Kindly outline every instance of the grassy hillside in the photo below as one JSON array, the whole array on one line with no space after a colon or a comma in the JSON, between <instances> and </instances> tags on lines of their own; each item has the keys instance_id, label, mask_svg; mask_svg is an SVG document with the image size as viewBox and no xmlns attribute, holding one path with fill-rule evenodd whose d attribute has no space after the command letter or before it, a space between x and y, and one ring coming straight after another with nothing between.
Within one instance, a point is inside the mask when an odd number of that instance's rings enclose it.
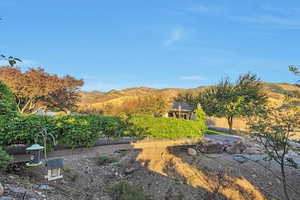
<instances>
[{"instance_id":1,"label":"grassy hillside","mask_svg":"<svg viewBox=\"0 0 300 200\"><path fill-rule=\"evenodd\" d=\"M197 93L202 90L207 86L202 87L187 89L170 88L162 89L157 89L145 87L130 88L122 90L112 90L106 93L97 91L89 92L81 92L82 97L81 99L80 106L89 106L97 108L100 108L108 104L113 105L120 105L126 100L133 98L138 98L136 97L152 94L157 94L162 95L168 98L172 98L176 96L181 93L190 92ZM276 103L281 103L283 99L285 94L293 94L295 93L300 94L300 88L295 85L290 84L286 83L272 83L264 82L264 88L269 97L269 101ZM296 99L296 100L300 102L300 99Z\"/></svg>"}]
</instances>

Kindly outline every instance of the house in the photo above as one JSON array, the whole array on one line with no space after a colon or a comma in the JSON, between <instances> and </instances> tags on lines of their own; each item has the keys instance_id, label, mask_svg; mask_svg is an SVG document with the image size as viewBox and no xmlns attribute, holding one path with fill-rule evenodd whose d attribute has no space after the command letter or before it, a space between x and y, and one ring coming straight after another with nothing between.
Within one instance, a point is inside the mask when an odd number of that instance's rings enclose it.
<instances>
[{"instance_id":1,"label":"house","mask_svg":"<svg viewBox=\"0 0 300 200\"><path fill-rule=\"evenodd\" d=\"M191 106L185 103L177 101L173 102L166 116L169 117L183 118L184 119L190 120L194 119L194 108Z\"/></svg>"},{"instance_id":2,"label":"house","mask_svg":"<svg viewBox=\"0 0 300 200\"><path fill-rule=\"evenodd\" d=\"M62 170L64 165L64 160L62 159L51 159L53 160L49 160L46 162L46 166L48 171L47 177L46 175L45 178L48 179L48 181L59 179L63 178L62 174Z\"/></svg>"},{"instance_id":3,"label":"house","mask_svg":"<svg viewBox=\"0 0 300 200\"><path fill-rule=\"evenodd\" d=\"M37 115L50 116L56 116L57 114L58 113L54 112L47 111L43 109L38 109L36 112Z\"/></svg>"}]
</instances>

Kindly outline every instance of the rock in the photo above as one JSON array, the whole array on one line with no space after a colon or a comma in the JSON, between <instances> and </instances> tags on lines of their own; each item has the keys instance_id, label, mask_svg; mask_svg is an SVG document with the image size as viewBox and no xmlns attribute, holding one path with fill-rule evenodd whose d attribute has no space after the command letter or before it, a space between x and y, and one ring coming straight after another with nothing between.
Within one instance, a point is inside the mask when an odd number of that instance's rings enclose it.
<instances>
[{"instance_id":1,"label":"rock","mask_svg":"<svg viewBox=\"0 0 300 200\"><path fill-rule=\"evenodd\" d=\"M92 172L92 168L88 166L87 166L84 171L86 174L91 174Z\"/></svg>"},{"instance_id":2,"label":"rock","mask_svg":"<svg viewBox=\"0 0 300 200\"><path fill-rule=\"evenodd\" d=\"M37 192L38 195L44 198L48 197L41 192Z\"/></svg>"},{"instance_id":3,"label":"rock","mask_svg":"<svg viewBox=\"0 0 300 200\"><path fill-rule=\"evenodd\" d=\"M247 158L242 155L235 155L234 154L233 159L242 164L243 163L247 162L249 160Z\"/></svg>"},{"instance_id":4,"label":"rock","mask_svg":"<svg viewBox=\"0 0 300 200\"><path fill-rule=\"evenodd\" d=\"M210 142L206 142L199 145L198 148L200 152L209 154L210 153L223 153L225 147L223 143L218 141L208 141Z\"/></svg>"},{"instance_id":5,"label":"rock","mask_svg":"<svg viewBox=\"0 0 300 200\"><path fill-rule=\"evenodd\" d=\"M255 147L247 147L243 152L243 154L251 154L249 155L258 154L262 154L262 153L259 148Z\"/></svg>"},{"instance_id":6,"label":"rock","mask_svg":"<svg viewBox=\"0 0 300 200\"><path fill-rule=\"evenodd\" d=\"M39 188L37 189L42 190L51 190L52 188L48 185L41 185L37 187Z\"/></svg>"},{"instance_id":7,"label":"rock","mask_svg":"<svg viewBox=\"0 0 300 200\"><path fill-rule=\"evenodd\" d=\"M290 143L289 141L289 145L293 148L300 148L300 143L295 142L291 141Z\"/></svg>"},{"instance_id":8,"label":"rock","mask_svg":"<svg viewBox=\"0 0 300 200\"><path fill-rule=\"evenodd\" d=\"M22 187L16 187L18 186L8 184L7 186L7 190L11 193L13 193L18 196L25 194L25 193L30 196L35 196L35 193L31 190L26 189Z\"/></svg>"},{"instance_id":9,"label":"rock","mask_svg":"<svg viewBox=\"0 0 300 200\"><path fill-rule=\"evenodd\" d=\"M4 188L2 184L0 182L0 197L3 196L4 192Z\"/></svg>"},{"instance_id":10,"label":"rock","mask_svg":"<svg viewBox=\"0 0 300 200\"><path fill-rule=\"evenodd\" d=\"M126 168L124 171L125 174L127 175L131 174L139 168L132 167L128 167L130 168Z\"/></svg>"},{"instance_id":11,"label":"rock","mask_svg":"<svg viewBox=\"0 0 300 200\"><path fill-rule=\"evenodd\" d=\"M240 141L236 142L235 142L231 144L231 146L225 148L225 152L229 153L230 154L241 154L246 148L246 146Z\"/></svg>"},{"instance_id":12,"label":"rock","mask_svg":"<svg viewBox=\"0 0 300 200\"><path fill-rule=\"evenodd\" d=\"M187 152L188 154L188 155L192 156L196 156L197 155L197 151L196 150L192 148L188 148Z\"/></svg>"},{"instance_id":13,"label":"rock","mask_svg":"<svg viewBox=\"0 0 300 200\"><path fill-rule=\"evenodd\" d=\"M287 157L297 157L298 155L295 151L289 150L287 154Z\"/></svg>"},{"instance_id":14,"label":"rock","mask_svg":"<svg viewBox=\"0 0 300 200\"><path fill-rule=\"evenodd\" d=\"M2 196L4 197L0 197L0 200L14 200L14 198L7 196Z\"/></svg>"},{"instance_id":15,"label":"rock","mask_svg":"<svg viewBox=\"0 0 300 200\"><path fill-rule=\"evenodd\" d=\"M13 185L8 185L8 190L14 193L18 193L16 194L20 193L24 194L25 193L29 193L29 190L26 189L22 187L18 187Z\"/></svg>"}]
</instances>

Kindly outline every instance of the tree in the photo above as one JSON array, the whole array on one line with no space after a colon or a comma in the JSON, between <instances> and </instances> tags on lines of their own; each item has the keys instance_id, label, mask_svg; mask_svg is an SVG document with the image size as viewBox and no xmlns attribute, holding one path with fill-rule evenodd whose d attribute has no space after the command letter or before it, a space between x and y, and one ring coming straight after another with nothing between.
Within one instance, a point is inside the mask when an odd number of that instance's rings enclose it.
<instances>
[{"instance_id":1,"label":"tree","mask_svg":"<svg viewBox=\"0 0 300 200\"><path fill-rule=\"evenodd\" d=\"M141 114L158 115L160 116L164 114L168 111L170 104L169 99L162 95L145 95L147 96L142 96L135 98L133 98L126 100L119 106L112 108L112 110L114 110L112 114L118 115L123 114L137 114L137 113Z\"/></svg>"},{"instance_id":2,"label":"tree","mask_svg":"<svg viewBox=\"0 0 300 200\"><path fill-rule=\"evenodd\" d=\"M218 85L205 89L202 93L201 91L198 97L197 97L203 109L208 116L225 117L227 120L230 132L232 131L233 125L233 121L235 117L242 117L255 115L256 113L263 112L267 99L266 95L262 91L262 85L258 78L254 75L249 73L247 74L241 75L234 85L228 78L221 80Z\"/></svg>"},{"instance_id":3,"label":"tree","mask_svg":"<svg viewBox=\"0 0 300 200\"><path fill-rule=\"evenodd\" d=\"M300 71L299 70L296 66L292 65L289 66L289 71L290 71L296 75L300 75Z\"/></svg>"},{"instance_id":4,"label":"tree","mask_svg":"<svg viewBox=\"0 0 300 200\"><path fill-rule=\"evenodd\" d=\"M182 93L178 95L175 99L175 101L182 102L183 102L191 106L195 109L196 109L199 103L199 99L197 98L197 94L195 94L191 92L185 92L187 93Z\"/></svg>"},{"instance_id":5,"label":"tree","mask_svg":"<svg viewBox=\"0 0 300 200\"><path fill-rule=\"evenodd\" d=\"M15 98L13 94L7 86L1 81L0 82L0 116L10 116L15 114L17 109L16 104Z\"/></svg>"},{"instance_id":6,"label":"tree","mask_svg":"<svg viewBox=\"0 0 300 200\"><path fill-rule=\"evenodd\" d=\"M65 111L75 108L77 103L79 99L79 87L83 85L83 80L78 80L70 76L66 76L61 78L56 75L52 75L45 72L43 68L32 69L32 68L24 72L22 72L19 68L15 67L0 67L0 79L4 82L11 88L15 95L17 103L18 110L22 113L30 113L34 112L39 108L52 109L56 108Z\"/></svg>"},{"instance_id":7,"label":"tree","mask_svg":"<svg viewBox=\"0 0 300 200\"><path fill-rule=\"evenodd\" d=\"M251 132L256 136L258 143L262 145L268 157L267 158L274 161L280 165L283 188L286 199L289 200L289 195L288 195L286 175L285 170L286 166L297 167L297 165L292 158L286 156L291 148L289 144L289 140L291 136L299 130L300 126L299 122L300 120L300 115L299 108L295 107L281 108L272 108L268 109L266 113L258 115L253 117L249 119L250 128Z\"/></svg>"},{"instance_id":8,"label":"tree","mask_svg":"<svg viewBox=\"0 0 300 200\"><path fill-rule=\"evenodd\" d=\"M160 115L160 116L164 114L168 111L170 104L169 100L165 97L162 95L147 95L149 96L140 97L138 98L137 107L137 111L138 113L149 114Z\"/></svg>"},{"instance_id":9,"label":"tree","mask_svg":"<svg viewBox=\"0 0 300 200\"><path fill-rule=\"evenodd\" d=\"M11 67L15 66L17 63L18 62L22 62L22 60L18 58L11 56L6 56L2 54L1 56L0 54L0 58L1 58L7 61Z\"/></svg>"}]
</instances>

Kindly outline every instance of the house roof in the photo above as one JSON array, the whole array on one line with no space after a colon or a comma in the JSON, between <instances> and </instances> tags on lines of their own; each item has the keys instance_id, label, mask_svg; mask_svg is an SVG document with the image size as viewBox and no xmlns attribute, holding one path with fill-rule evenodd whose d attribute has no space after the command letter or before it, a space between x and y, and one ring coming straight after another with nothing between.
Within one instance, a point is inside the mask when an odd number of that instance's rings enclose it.
<instances>
[{"instance_id":1,"label":"house roof","mask_svg":"<svg viewBox=\"0 0 300 200\"><path fill-rule=\"evenodd\" d=\"M170 111L181 111L192 112L194 110L193 107L185 103L176 101L171 105Z\"/></svg>"},{"instance_id":2,"label":"house roof","mask_svg":"<svg viewBox=\"0 0 300 200\"><path fill-rule=\"evenodd\" d=\"M63 168L64 164L64 160L62 159L51 159L53 160L48 160L46 163L46 165L48 169L52 169Z\"/></svg>"}]
</instances>

